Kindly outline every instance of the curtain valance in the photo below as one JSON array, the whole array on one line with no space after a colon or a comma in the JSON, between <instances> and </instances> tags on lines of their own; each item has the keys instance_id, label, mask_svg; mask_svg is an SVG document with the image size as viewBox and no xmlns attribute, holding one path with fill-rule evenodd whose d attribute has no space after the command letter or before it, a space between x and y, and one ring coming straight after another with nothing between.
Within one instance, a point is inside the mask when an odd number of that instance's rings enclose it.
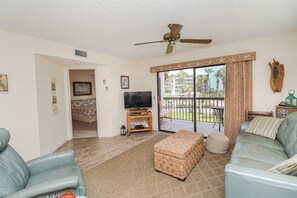
<instances>
[{"instance_id":1,"label":"curtain valance","mask_svg":"<svg viewBox=\"0 0 297 198\"><path fill-rule=\"evenodd\" d=\"M247 53L242 53L238 54L230 55L223 56L211 58L197 60L184 62L171 64L164 65L158 66L154 66L150 68L150 73L154 73L162 71L167 71L180 69L184 69L198 67L206 66L223 64L232 63L238 62L255 60L256 58L256 52L245 52Z\"/></svg>"}]
</instances>

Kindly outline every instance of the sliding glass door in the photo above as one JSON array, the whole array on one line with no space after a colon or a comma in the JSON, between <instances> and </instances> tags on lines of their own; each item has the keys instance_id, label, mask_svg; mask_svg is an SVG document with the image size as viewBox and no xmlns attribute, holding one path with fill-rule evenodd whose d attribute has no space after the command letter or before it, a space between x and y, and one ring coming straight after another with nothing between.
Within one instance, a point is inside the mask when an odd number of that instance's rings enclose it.
<instances>
[{"instance_id":1,"label":"sliding glass door","mask_svg":"<svg viewBox=\"0 0 297 198\"><path fill-rule=\"evenodd\" d=\"M204 132L204 136L208 136L210 133L214 133L223 132L224 128L224 123L223 125L224 117L224 103L225 69L225 65L217 66L199 68L195 68L195 82L196 92L195 96L196 106L195 110L196 118L196 131Z\"/></svg>"},{"instance_id":2,"label":"sliding glass door","mask_svg":"<svg viewBox=\"0 0 297 198\"><path fill-rule=\"evenodd\" d=\"M194 130L194 111L193 113L194 99L193 95L194 93L194 83L193 69L183 69L185 70L180 70L164 72L159 72L158 74L159 96L158 94L159 114L159 130L170 131L175 132L181 130Z\"/></svg>"},{"instance_id":3,"label":"sliding glass door","mask_svg":"<svg viewBox=\"0 0 297 198\"><path fill-rule=\"evenodd\" d=\"M159 130L174 132L181 130L202 131L206 137L210 133L223 132L224 108L224 97L225 75L225 68L224 64L219 66L205 67L162 72L158 72L158 96L159 118Z\"/></svg>"}]
</instances>

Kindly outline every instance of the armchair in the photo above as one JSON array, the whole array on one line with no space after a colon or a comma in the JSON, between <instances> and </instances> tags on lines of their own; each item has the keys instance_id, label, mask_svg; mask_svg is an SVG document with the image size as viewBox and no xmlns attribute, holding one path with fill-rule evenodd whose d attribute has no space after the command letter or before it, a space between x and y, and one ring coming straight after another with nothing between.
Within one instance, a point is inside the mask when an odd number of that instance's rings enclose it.
<instances>
[{"instance_id":1,"label":"armchair","mask_svg":"<svg viewBox=\"0 0 297 198\"><path fill-rule=\"evenodd\" d=\"M6 129L0 128L0 197L13 198L43 197L55 197L64 194L67 190L71 190L74 194L85 196L85 188L83 176L80 167L74 162L74 151L64 151L47 155L31 160L25 164L24 160L21 157L8 143L10 138L10 134Z\"/></svg>"}]
</instances>

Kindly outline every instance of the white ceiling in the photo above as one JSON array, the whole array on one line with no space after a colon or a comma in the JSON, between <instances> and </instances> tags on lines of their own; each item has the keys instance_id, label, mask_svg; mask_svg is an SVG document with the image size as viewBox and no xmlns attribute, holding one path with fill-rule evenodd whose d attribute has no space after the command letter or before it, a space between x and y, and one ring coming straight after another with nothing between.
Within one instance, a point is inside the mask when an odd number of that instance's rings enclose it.
<instances>
[{"instance_id":1,"label":"white ceiling","mask_svg":"<svg viewBox=\"0 0 297 198\"><path fill-rule=\"evenodd\" d=\"M133 60L142 60L165 55L166 43L162 43L139 46L132 45L139 42L162 40L162 35L170 30L166 27L170 23L179 23L184 25L181 33L183 38L212 38L214 42L210 45L178 44L175 51L176 53L210 47L221 44L297 30L297 0L121 0L23 0L0 0L0 29L32 36L70 45L79 48L97 51L102 53Z\"/></svg>"}]
</instances>

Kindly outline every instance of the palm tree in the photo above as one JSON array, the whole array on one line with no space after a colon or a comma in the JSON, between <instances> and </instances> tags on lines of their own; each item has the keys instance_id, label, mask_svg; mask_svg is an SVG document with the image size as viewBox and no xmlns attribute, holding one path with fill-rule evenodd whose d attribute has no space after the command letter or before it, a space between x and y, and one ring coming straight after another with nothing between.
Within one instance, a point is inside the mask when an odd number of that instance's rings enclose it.
<instances>
[{"instance_id":1,"label":"palm tree","mask_svg":"<svg viewBox=\"0 0 297 198\"><path fill-rule=\"evenodd\" d=\"M178 74L177 75L179 84L181 88L181 89L180 93L183 94L187 92L185 91L188 91L186 87L186 84L184 79L189 75L185 72L181 70L180 70Z\"/></svg>"},{"instance_id":2,"label":"palm tree","mask_svg":"<svg viewBox=\"0 0 297 198\"><path fill-rule=\"evenodd\" d=\"M196 79L196 92L200 92L205 93L207 90L207 76L205 75L201 76L197 76Z\"/></svg>"},{"instance_id":3,"label":"palm tree","mask_svg":"<svg viewBox=\"0 0 297 198\"><path fill-rule=\"evenodd\" d=\"M213 71L213 68L211 67L207 68L205 68L205 72L207 73L206 77L207 75L207 84L209 92L210 92L210 75Z\"/></svg>"},{"instance_id":4,"label":"palm tree","mask_svg":"<svg viewBox=\"0 0 297 198\"><path fill-rule=\"evenodd\" d=\"M214 77L216 78L216 97L218 97L219 81L220 83L221 74L221 70L219 70L215 73Z\"/></svg>"},{"instance_id":5,"label":"palm tree","mask_svg":"<svg viewBox=\"0 0 297 198\"><path fill-rule=\"evenodd\" d=\"M165 72L164 75L164 90L165 88L164 93L165 95L163 96L167 96L167 97L172 95L173 85L173 80L174 76L168 72Z\"/></svg>"},{"instance_id":6,"label":"palm tree","mask_svg":"<svg viewBox=\"0 0 297 198\"><path fill-rule=\"evenodd\" d=\"M223 97L225 94L225 85L226 71L226 67L225 66L219 70L221 74L220 77L221 80L223 85Z\"/></svg>"}]
</instances>

